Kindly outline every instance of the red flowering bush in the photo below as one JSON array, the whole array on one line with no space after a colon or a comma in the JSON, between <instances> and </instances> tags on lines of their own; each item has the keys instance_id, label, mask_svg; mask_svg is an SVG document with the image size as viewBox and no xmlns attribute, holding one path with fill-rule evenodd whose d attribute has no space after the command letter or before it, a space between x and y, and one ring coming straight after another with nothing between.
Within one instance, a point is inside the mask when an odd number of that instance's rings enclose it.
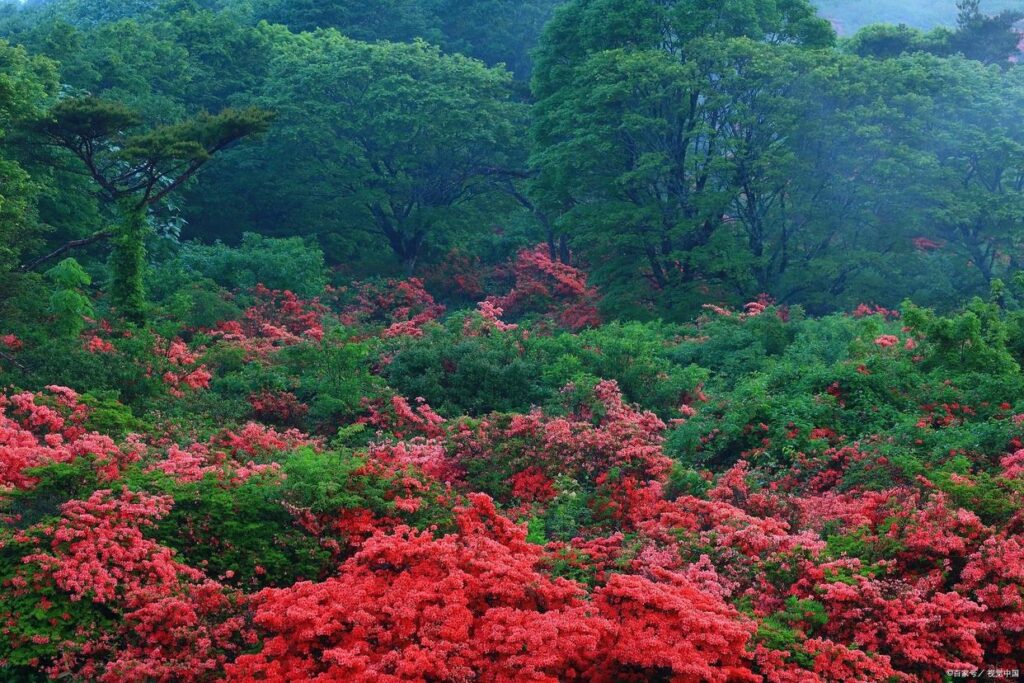
<instances>
[{"instance_id":1,"label":"red flowering bush","mask_svg":"<svg viewBox=\"0 0 1024 683\"><path fill-rule=\"evenodd\" d=\"M115 347L108 341L98 336L92 335L88 340L84 347L88 352L96 354L100 353L107 354L112 354L116 352Z\"/></svg>"},{"instance_id":2,"label":"red flowering bush","mask_svg":"<svg viewBox=\"0 0 1024 683\"><path fill-rule=\"evenodd\" d=\"M988 629L982 617L984 608L954 592L938 592L927 580L910 585L898 581L890 582L856 576L853 583L839 582L827 585L821 598L828 611L829 619L824 632L834 639L854 643L867 651L888 655L899 669L917 672L923 680L941 681L948 669L975 669L983 663L984 651L977 637Z\"/></svg>"},{"instance_id":3,"label":"red flowering bush","mask_svg":"<svg viewBox=\"0 0 1024 683\"><path fill-rule=\"evenodd\" d=\"M1015 659L1024 649L1024 541L1018 533L990 537L970 557L960 576L960 583L955 587L958 592L969 596L978 604L986 608L983 617L988 627L980 631L979 638L985 645L985 664L1015 668L1019 662Z\"/></svg>"},{"instance_id":4,"label":"red flowering bush","mask_svg":"<svg viewBox=\"0 0 1024 683\"><path fill-rule=\"evenodd\" d=\"M478 317L466 317L463 329L464 336L479 336L494 331L503 332L516 330L519 325L506 323L501 320L504 310L488 299L479 303L477 309Z\"/></svg>"},{"instance_id":5,"label":"red flowering bush","mask_svg":"<svg viewBox=\"0 0 1024 683\"><path fill-rule=\"evenodd\" d=\"M0 395L0 492L5 487L31 488L37 480L26 470L56 463L70 463L80 458L92 459L102 480L111 481L116 479L126 464L136 461L139 457L138 449L132 444L121 448L109 437L85 430L81 425L89 414L89 409L79 401L77 393L65 387L51 386L46 394L21 393L8 396Z\"/></svg>"},{"instance_id":6,"label":"red flowering bush","mask_svg":"<svg viewBox=\"0 0 1024 683\"><path fill-rule=\"evenodd\" d=\"M15 334L5 334L0 336L0 343L8 350L13 351L17 351L23 348L23 343Z\"/></svg>"},{"instance_id":7,"label":"red flowering bush","mask_svg":"<svg viewBox=\"0 0 1024 683\"><path fill-rule=\"evenodd\" d=\"M948 320L908 307L901 318L876 306L818 321L780 311L765 296L737 311L713 307L691 326L628 324L577 334L563 331L593 299L582 273L529 250L520 256L511 293L427 328L443 311L415 279L334 292L359 342L321 337L329 311L321 302L259 287L245 316L211 331L181 330L162 338L142 328L119 334L109 325L62 343L95 377L123 379L85 393L42 383L35 345L3 352L32 369L15 376L33 391L8 390L0 399L0 678L117 681L309 680L452 681L755 681L797 683L941 681L950 669L1014 668L1024 647L1024 412L1024 375L995 306ZM477 385L486 385L487 401L466 401ZM430 346L459 347L443 357Z\"/></svg>"},{"instance_id":8,"label":"red flowering bush","mask_svg":"<svg viewBox=\"0 0 1024 683\"><path fill-rule=\"evenodd\" d=\"M884 318L889 319L895 319L900 317L900 312L896 310L891 310L880 306L860 303L851 315L855 318L861 318L876 315L880 315Z\"/></svg>"},{"instance_id":9,"label":"red flowering bush","mask_svg":"<svg viewBox=\"0 0 1024 683\"><path fill-rule=\"evenodd\" d=\"M178 561L171 550L147 538L145 532L170 511L170 498L125 491L97 490L85 500L72 500L62 505L56 521L39 523L7 540L22 557L16 567L0 561L4 597L0 599L0 617L8 647L0 647L10 657L24 647L37 667L45 665L51 676L106 681L180 680L199 681L220 669L243 629L241 617L225 613L228 602L219 585L204 580L203 573ZM64 627L52 630L55 637L37 635L40 616ZM103 607L79 607L79 602Z\"/></svg>"},{"instance_id":10,"label":"red flowering bush","mask_svg":"<svg viewBox=\"0 0 1024 683\"><path fill-rule=\"evenodd\" d=\"M369 405L369 414L362 422L401 439L417 436L430 437L437 437L444 434L444 419L431 408L422 397L418 397L413 404L403 397L393 396L389 402L381 401Z\"/></svg>"},{"instance_id":11,"label":"red flowering bush","mask_svg":"<svg viewBox=\"0 0 1024 683\"><path fill-rule=\"evenodd\" d=\"M881 348L887 348L896 346L900 344L899 338L893 335L881 335L874 340L874 343Z\"/></svg>"},{"instance_id":12,"label":"red flowering bush","mask_svg":"<svg viewBox=\"0 0 1024 683\"><path fill-rule=\"evenodd\" d=\"M624 520L639 512L646 500L659 495L660 487L672 465L660 450L664 422L651 413L638 410L624 403L616 382L605 381L594 388L595 406L585 406L565 417L551 417L537 410L525 415L494 415L474 423L465 423L453 429L451 435L451 457L464 474L469 489L486 491L504 502L517 498L529 502L546 499L556 477L568 477L597 492L592 504L600 515ZM529 486L523 485L526 477L533 481ZM516 496L517 490L526 497Z\"/></svg>"},{"instance_id":13,"label":"red flowering bush","mask_svg":"<svg viewBox=\"0 0 1024 683\"><path fill-rule=\"evenodd\" d=\"M348 295L351 300L343 307L340 316L341 322L346 325L384 325L384 337L409 336L421 336L423 324L441 317L445 307L436 303L434 299L424 288L422 280L414 277L407 280L387 280L382 283L374 282L357 283L354 287L354 292L339 292L343 296Z\"/></svg>"},{"instance_id":14,"label":"red flowering bush","mask_svg":"<svg viewBox=\"0 0 1024 683\"><path fill-rule=\"evenodd\" d=\"M552 259L547 246L542 244L530 249L520 251L512 267L514 283L512 289L506 295L487 299L491 304L511 316L519 317L531 314L538 315L570 330L578 330L600 324L600 317L596 309L597 291L587 285L587 275L579 269Z\"/></svg>"},{"instance_id":15,"label":"red flowering bush","mask_svg":"<svg viewBox=\"0 0 1024 683\"><path fill-rule=\"evenodd\" d=\"M97 603L118 602L134 608L144 599L173 590L179 577L194 579L201 578L201 573L174 561L172 552L145 538L141 529L168 513L170 505L169 499L122 491L118 496L107 490L93 492L88 500L67 502L61 508L61 517L55 526L41 525L37 530L50 542L38 552L25 555L22 562L39 568L74 600L88 599Z\"/></svg>"},{"instance_id":16,"label":"red flowering bush","mask_svg":"<svg viewBox=\"0 0 1024 683\"><path fill-rule=\"evenodd\" d=\"M280 424L297 424L309 411L309 406L303 403L291 392L274 392L266 390L249 396L249 402L252 407L254 415L258 420Z\"/></svg>"},{"instance_id":17,"label":"red flowering bush","mask_svg":"<svg viewBox=\"0 0 1024 683\"><path fill-rule=\"evenodd\" d=\"M165 369L161 376L164 384L170 387L171 395L179 398L184 396L186 391L208 389L213 376L205 365L201 365L199 361L202 350L192 351L181 339L173 339L165 345L159 339L153 355L161 360L161 364ZM155 369L151 366L150 373L154 373Z\"/></svg>"},{"instance_id":18,"label":"red flowering bush","mask_svg":"<svg viewBox=\"0 0 1024 683\"><path fill-rule=\"evenodd\" d=\"M658 584L638 577L619 577L594 594L593 607L588 609L581 587L563 579L549 579L538 570L542 550L525 542L525 531L500 516L486 496L473 496L471 506L457 511L458 533L437 538L404 526L371 538L341 569L337 578L264 592L256 597L256 624L267 633L260 653L242 656L228 668L229 680L423 680L455 681L460 680L601 681L642 680L665 673L671 681L757 681L746 666L744 649L752 628L721 601L702 592L679 575Z\"/></svg>"},{"instance_id":19,"label":"red flowering bush","mask_svg":"<svg viewBox=\"0 0 1024 683\"><path fill-rule=\"evenodd\" d=\"M304 301L292 292L271 290L261 285L255 288L253 294L257 299L257 303L244 312L244 328L250 336L262 336L272 339L280 339L287 342L295 338L307 338L317 340L323 337L322 319L328 310L318 300Z\"/></svg>"},{"instance_id":20,"label":"red flowering bush","mask_svg":"<svg viewBox=\"0 0 1024 683\"><path fill-rule=\"evenodd\" d=\"M304 341L320 341L324 337L323 321L330 311L319 299L305 300L290 291L271 290L259 284L251 293L256 302L246 309L240 321L233 320L222 322L211 332L212 336L243 348L250 359L266 359L267 355L277 348L294 345Z\"/></svg>"},{"instance_id":21,"label":"red flowering bush","mask_svg":"<svg viewBox=\"0 0 1024 683\"><path fill-rule=\"evenodd\" d=\"M568 582L548 579L537 570L540 549L525 542L525 532L498 515L486 497L475 497L472 506L458 512L459 533L438 539L405 526L369 539L352 559L343 564L338 576L320 584L304 583L285 589L265 591L256 597L255 623L267 633L259 654L242 656L229 669L229 680L359 679L418 680L425 678L454 681L476 676L486 680L557 680L559 675L595 657L602 640L601 625L586 617L578 601L580 590Z\"/></svg>"},{"instance_id":22,"label":"red flowering bush","mask_svg":"<svg viewBox=\"0 0 1024 683\"><path fill-rule=\"evenodd\" d=\"M231 593L215 582L208 581L185 586L182 594L157 599L125 614L120 644L97 678L102 683L146 683L152 681L195 683L221 678L225 665L256 642L256 638L243 611L245 598Z\"/></svg>"},{"instance_id":23,"label":"red flowering bush","mask_svg":"<svg viewBox=\"0 0 1024 683\"><path fill-rule=\"evenodd\" d=\"M667 680L680 683L687 681L756 681L760 679L749 670L745 649L753 631L753 624L743 619L715 595L707 592L682 575L662 570L655 573L656 582L637 576L614 575L606 585L595 592L595 608L615 626L616 637L607 655L612 676L598 674L595 680L650 680L649 675L658 671Z\"/></svg>"}]
</instances>

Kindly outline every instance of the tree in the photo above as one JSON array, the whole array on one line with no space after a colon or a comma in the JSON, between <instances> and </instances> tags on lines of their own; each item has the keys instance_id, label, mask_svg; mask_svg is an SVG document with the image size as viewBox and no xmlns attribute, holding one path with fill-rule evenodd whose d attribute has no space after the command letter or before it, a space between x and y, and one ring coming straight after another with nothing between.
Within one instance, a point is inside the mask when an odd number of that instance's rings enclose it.
<instances>
[{"instance_id":1,"label":"tree","mask_svg":"<svg viewBox=\"0 0 1024 683\"><path fill-rule=\"evenodd\" d=\"M757 166L768 171L781 153L789 112L777 115L796 74L808 68L800 47L829 46L834 34L808 3L774 4L756 9L744 3L672 2L578 0L563 7L548 27L539 54L534 90L539 100L535 115L533 164L539 173L533 194L573 238L606 292L634 307L652 307L651 294L656 291L660 307L682 312L693 294L717 287L735 273L736 233L729 229L731 203L743 190L743 174Z\"/></svg>"},{"instance_id":2,"label":"tree","mask_svg":"<svg viewBox=\"0 0 1024 683\"><path fill-rule=\"evenodd\" d=\"M927 255L915 247L915 238L935 233L926 210L934 201L936 163L930 149L934 142L933 127L921 123L941 114L929 97L942 90L931 75L938 60L923 55L883 61L836 55L804 60L803 70L794 69L786 97L765 111L776 134L774 152L739 164L737 177L743 190L731 202L730 213L745 236L743 252L750 263L731 278L738 283L747 271L752 275L743 296L749 298L766 291L782 304L800 303L815 313L855 306L866 299L896 307L922 271L931 276L929 295L941 296L940 279Z\"/></svg>"},{"instance_id":3,"label":"tree","mask_svg":"<svg viewBox=\"0 0 1024 683\"><path fill-rule=\"evenodd\" d=\"M188 181L217 153L245 137L264 131L269 124L270 114L260 110L226 110L217 115L204 114L180 123L160 126L135 134L142 121L137 114L120 103L87 96L60 100L33 128L49 144L70 154L84 167L82 171L97 185L102 199L117 206L121 224L68 243L26 265L30 269L73 248L110 239L112 243L112 301L126 319L140 323L144 316L145 299L142 278L145 262L144 240L147 229L147 211Z\"/></svg>"},{"instance_id":4,"label":"tree","mask_svg":"<svg viewBox=\"0 0 1024 683\"><path fill-rule=\"evenodd\" d=\"M532 53L546 23L562 0L443 0L436 0L437 11L442 32L442 45L446 51L462 53L482 60L489 65L505 64L518 80L528 81L532 69Z\"/></svg>"},{"instance_id":5,"label":"tree","mask_svg":"<svg viewBox=\"0 0 1024 683\"><path fill-rule=\"evenodd\" d=\"M257 16L272 23L282 24L295 32L310 32L322 29L334 28L357 40L368 41L410 41L420 38L436 43L440 38L431 0L263 0L256 5Z\"/></svg>"},{"instance_id":6,"label":"tree","mask_svg":"<svg viewBox=\"0 0 1024 683\"><path fill-rule=\"evenodd\" d=\"M981 281L980 292L985 293L996 278L1010 277L1024 265L1018 253L1024 240L1024 138L1012 112L1024 105L1024 81L1018 69L1006 71L961 58L934 62L933 120L930 150L937 166L930 218L936 228L935 237L947 244L969 264Z\"/></svg>"},{"instance_id":7,"label":"tree","mask_svg":"<svg viewBox=\"0 0 1024 683\"><path fill-rule=\"evenodd\" d=\"M4 140L12 128L35 116L41 107L45 106L45 99L56 89L56 75L53 63L44 58L30 56L22 49L0 41L0 141ZM12 157L6 149L0 149L0 276L16 266L23 251L38 241L39 225L36 219L36 198L40 189L16 158Z\"/></svg>"},{"instance_id":8,"label":"tree","mask_svg":"<svg viewBox=\"0 0 1024 683\"><path fill-rule=\"evenodd\" d=\"M979 0L957 0L958 15L957 20L957 32L951 37L950 46L953 51L962 53L965 57L991 64L1008 65L1010 56L1019 53L1020 33L1013 27L1024 17L1024 12L1011 10L1007 10L995 15L987 15L981 12Z\"/></svg>"},{"instance_id":9,"label":"tree","mask_svg":"<svg viewBox=\"0 0 1024 683\"><path fill-rule=\"evenodd\" d=\"M283 38L274 57L263 101L281 113L282 132L270 145L280 173L288 178L282 202L296 203L305 196L314 201L321 220L342 235L368 230L385 243L405 271L412 274L420 257L432 247L464 237L475 200L499 189L524 108L510 100L509 73L458 55L449 56L426 44L360 43L331 30Z\"/></svg>"},{"instance_id":10,"label":"tree","mask_svg":"<svg viewBox=\"0 0 1024 683\"><path fill-rule=\"evenodd\" d=\"M913 52L927 52L940 57L959 53L972 60L1008 67L1013 56L1019 54L1021 37L1017 24L1024 16L1024 11L1005 10L993 16L982 13L979 0L959 0L955 3L958 10L955 30L942 26L927 32L905 25L873 24L860 29L848 43L852 51L859 55L886 59Z\"/></svg>"},{"instance_id":11,"label":"tree","mask_svg":"<svg viewBox=\"0 0 1024 683\"><path fill-rule=\"evenodd\" d=\"M419 38L438 45L449 53L457 52L483 61L490 66L504 64L522 82L529 78L531 67L530 52L535 46L545 23L561 0L262 0L256 3L255 13L258 18L287 26L294 32L333 28L354 39L369 42L379 41L410 42Z\"/></svg>"}]
</instances>

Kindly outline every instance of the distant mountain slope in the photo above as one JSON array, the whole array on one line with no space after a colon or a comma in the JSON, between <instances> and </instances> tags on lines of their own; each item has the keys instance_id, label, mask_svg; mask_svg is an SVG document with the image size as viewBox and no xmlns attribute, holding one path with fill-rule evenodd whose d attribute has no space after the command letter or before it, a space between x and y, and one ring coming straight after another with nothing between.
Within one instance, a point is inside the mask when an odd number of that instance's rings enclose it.
<instances>
[{"instance_id":1,"label":"distant mountain slope","mask_svg":"<svg viewBox=\"0 0 1024 683\"><path fill-rule=\"evenodd\" d=\"M834 21L841 34L848 35L870 23L901 23L920 28L929 29L939 25L951 25L955 23L957 12L955 0L814 0L822 15ZM994 14L1006 9L1024 9L1024 0L982 0L982 9L985 13Z\"/></svg>"}]
</instances>

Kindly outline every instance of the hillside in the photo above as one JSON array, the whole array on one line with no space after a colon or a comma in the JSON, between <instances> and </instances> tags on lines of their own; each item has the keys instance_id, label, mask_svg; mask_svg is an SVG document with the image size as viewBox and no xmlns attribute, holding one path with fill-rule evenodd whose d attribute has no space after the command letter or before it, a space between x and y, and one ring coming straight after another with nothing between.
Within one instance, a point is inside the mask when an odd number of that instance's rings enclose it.
<instances>
[{"instance_id":1,"label":"hillside","mask_svg":"<svg viewBox=\"0 0 1024 683\"><path fill-rule=\"evenodd\" d=\"M877 25L843 41L810 0L35 0L0 3L0 683L849 683L944 683L963 678L1016 678L1024 658L1024 80L1016 15L990 7L857 2L827 5L848 31L868 21L908 21L923 27L958 18L951 31Z\"/></svg>"},{"instance_id":2,"label":"hillside","mask_svg":"<svg viewBox=\"0 0 1024 683\"><path fill-rule=\"evenodd\" d=\"M738 312L711 305L693 324L596 323L583 272L551 262L542 249L518 254L512 290L468 310L446 312L415 279L325 289L317 300L262 288L231 293L246 308L208 330L162 322L148 331L103 319L85 337L58 342L28 327L0 337L0 383L27 389L0 392L0 498L9 527L0 527L0 656L0 679L42 682L41 672L70 681L409 681L578 681L755 682L940 681L947 670L1012 669L1023 646L1024 380L1019 364L1021 318L1001 320L994 305L977 303L962 315L940 318L909 305L901 312L868 307L815 320L762 299Z\"/></svg>"}]
</instances>

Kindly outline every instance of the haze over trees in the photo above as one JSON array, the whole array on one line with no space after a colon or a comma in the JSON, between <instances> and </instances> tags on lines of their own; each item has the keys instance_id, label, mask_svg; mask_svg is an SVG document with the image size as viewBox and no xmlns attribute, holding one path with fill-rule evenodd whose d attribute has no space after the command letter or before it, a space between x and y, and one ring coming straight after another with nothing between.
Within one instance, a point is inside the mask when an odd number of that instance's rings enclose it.
<instances>
[{"instance_id":1,"label":"haze over trees","mask_svg":"<svg viewBox=\"0 0 1024 683\"><path fill-rule=\"evenodd\" d=\"M917 29L928 30L955 25L959 10L956 0L929 0L911 1L883 0L867 2L863 0L814 0L821 15L836 23L844 35L850 35L871 24L906 25ZM1020 11L1020 4L1014 0L982 0L981 5L986 14L997 15L1004 11Z\"/></svg>"},{"instance_id":2,"label":"haze over trees","mask_svg":"<svg viewBox=\"0 0 1024 683\"><path fill-rule=\"evenodd\" d=\"M25 681L574 681L934 681L1020 667L1024 629L1024 77L1020 7L961 0L934 17L908 14L907 24L835 25L840 2L789 0L36 0L0 3L0 680Z\"/></svg>"}]
</instances>

